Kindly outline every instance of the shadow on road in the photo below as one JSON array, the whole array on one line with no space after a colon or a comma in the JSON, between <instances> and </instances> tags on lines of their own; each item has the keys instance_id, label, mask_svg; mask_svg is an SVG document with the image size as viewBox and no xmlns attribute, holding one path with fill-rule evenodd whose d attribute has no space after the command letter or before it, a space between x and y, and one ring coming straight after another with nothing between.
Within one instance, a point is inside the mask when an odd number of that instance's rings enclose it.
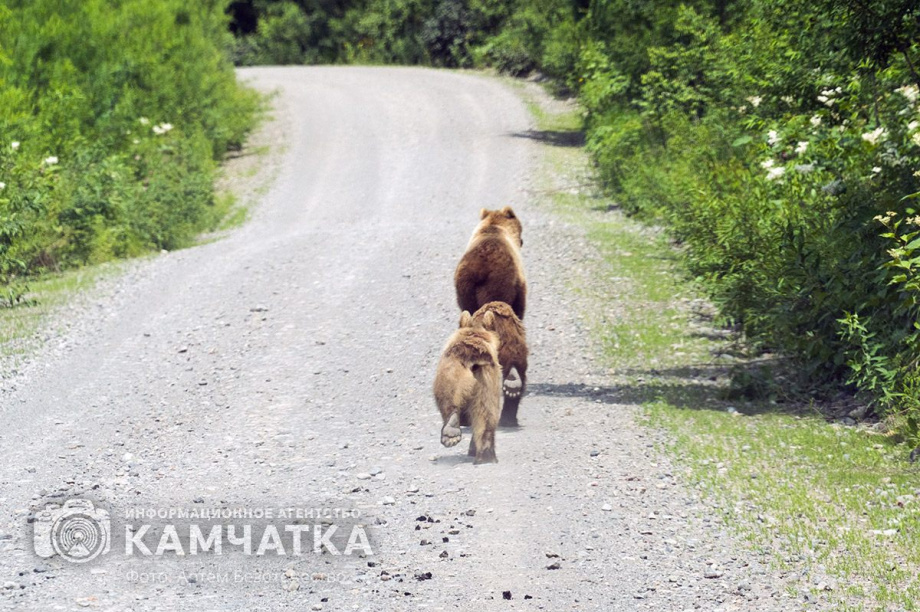
<instances>
[{"instance_id":1,"label":"shadow on road","mask_svg":"<svg viewBox=\"0 0 920 612\"><path fill-rule=\"evenodd\" d=\"M577 130L528 130L521 132L514 132L510 134L511 137L528 139L552 146L577 148L585 146L585 135L583 131Z\"/></svg>"},{"instance_id":2,"label":"shadow on road","mask_svg":"<svg viewBox=\"0 0 920 612\"><path fill-rule=\"evenodd\" d=\"M697 364L662 370L631 370L620 373L634 378L636 382L610 386L598 386L581 383L532 383L528 385L527 395L562 398L580 398L605 405L640 405L658 401L662 401L680 409L726 411L732 409L748 415L776 412L792 414L801 414L815 411L800 401L786 401L781 397L775 398L775 402L768 402L766 397L748 398L743 395L745 389L730 388L725 386L724 381L728 375L729 368L723 365ZM742 368L748 373L754 371L749 365Z\"/></svg>"}]
</instances>

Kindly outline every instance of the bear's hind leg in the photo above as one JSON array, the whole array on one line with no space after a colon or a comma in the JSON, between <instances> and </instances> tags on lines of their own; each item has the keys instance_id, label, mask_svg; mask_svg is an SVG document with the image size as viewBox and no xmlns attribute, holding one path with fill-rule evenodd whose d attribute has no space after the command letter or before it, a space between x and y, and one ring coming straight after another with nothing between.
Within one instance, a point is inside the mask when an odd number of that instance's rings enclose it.
<instances>
[{"instance_id":1,"label":"bear's hind leg","mask_svg":"<svg viewBox=\"0 0 920 612\"><path fill-rule=\"evenodd\" d=\"M486 405L480 407L481 411L473 414L472 440L470 451L475 457L474 464L491 463L498 463L495 451L495 432L499 415L498 404L500 392L496 392L494 398L490 397Z\"/></svg>"},{"instance_id":2,"label":"bear's hind leg","mask_svg":"<svg viewBox=\"0 0 920 612\"><path fill-rule=\"evenodd\" d=\"M486 463L498 463L495 451L494 438L494 429L484 433L482 438L480 444L473 448L475 441L471 444L471 448L474 452L475 457L474 462L475 465Z\"/></svg>"},{"instance_id":3,"label":"bear's hind leg","mask_svg":"<svg viewBox=\"0 0 920 612\"><path fill-rule=\"evenodd\" d=\"M520 397L522 390L523 383L519 374L515 367L511 367L507 376L503 381L503 392L505 397Z\"/></svg>"},{"instance_id":4,"label":"bear's hind leg","mask_svg":"<svg viewBox=\"0 0 920 612\"><path fill-rule=\"evenodd\" d=\"M454 410L445 421L441 433L441 442L444 447L452 447L456 445L461 441L462 435L460 428L458 412Z\"/></svg>"},{"instance_id":5,"label":"bear's hind leg","mask_svg":"<svg viewBox=\"0 0 920 612\"><path fill-rule=\"evenodd\" d=\"M503 392L504 398L499 425L503 427L518 427L517 412L526 387L526 382L525 371L519 372L516 367L511 367L506 378L503 380Z\"/></svg>"},{"instance_id":6,"label":"bear's hind leg","mask_svg":"<svg viewBox=\"0 0 920 612\"><path fill-rule=\"evenodd\" d=\"M520 426L517 418L517 414L521 398L519 395L513 397L509 396L505 396L499 423L500 427L515 428Z\"/></svg>"}]
</instances>

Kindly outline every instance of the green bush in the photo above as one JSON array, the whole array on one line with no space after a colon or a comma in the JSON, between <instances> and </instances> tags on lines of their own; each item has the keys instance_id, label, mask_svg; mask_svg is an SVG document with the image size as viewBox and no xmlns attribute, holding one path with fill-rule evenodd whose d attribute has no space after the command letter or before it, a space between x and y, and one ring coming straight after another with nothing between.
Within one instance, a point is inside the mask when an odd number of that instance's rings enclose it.
<instances>
[{"instance_id":1,"label":"green bush","mask_svg":"<svg viewBox=\"0 0 920 612\"><path fill-rule=\"evenodd\" d=\"M504 73L514 76L524 75L532 71L537 65L536 61L520 36L512 30L506 30L475 50L476 64L483 66L491 66Z\"/></svg>"},{"instance_id":2,"label":"green bush","mask_svg":"<svg viewBox=\"0 0 920 612\"><path fill-rule=\"evenodd\" d=\"M871 3L860 8L831 1L815 4L782 0L778 2L752 2L726 19L717 5L696 4L654 8L651 2L633 14L625 4L616 23L607 10L593 12L586 27L591 39L582 46L579 68L580 97L588 111L588 143L602 178L629 211L664 222L683 249L689 271L708 288L727 321L740 327L753 343L788 354L798 363L804 388L850 386L881 410L919 415L917 365L920 358L916 270L920 252L912 195L920 191L920 114L917 76L913 65L920 51L913 35L918 9L893 2ZM907 16L886 26L880 16L893 12Z\"/></svg>"},{"instance_id":3,"label":"green bush","mask_svg":"<svg viewBox=\"0 0 920 612\"><path fill-rule=\"evenodd\" d=\"M214 222L212 183L215 161L229 148L239 147L252 123L258 101L255 94L239 88L225 52L230 40L220 2L204 7L174 0L151 3L141 0L3 0L0 4L0 133L5 136L0 148L0 283L7 284L19 277L51 269L131 255L153 248L174 248L189 243L194 234Z\"/></svg>"},{"instance_id":4,"label":"green bush","mask_svg":"<svg viewBox=\"0 0 920 612\"><path fill-rule=\"evenodd\" d=\"M239 0L235 5L237 39L234 45L234 59L238 64L389 63L416 64L451 67L492 66L511 74L522 74L538 68L563 81L569 78L578 60L579 3L566 0L517 0L510 2L495 0L361 0L350 2L315 0ZM254 14L256 25L248 23Z\"/></svg>"}]
</instances>

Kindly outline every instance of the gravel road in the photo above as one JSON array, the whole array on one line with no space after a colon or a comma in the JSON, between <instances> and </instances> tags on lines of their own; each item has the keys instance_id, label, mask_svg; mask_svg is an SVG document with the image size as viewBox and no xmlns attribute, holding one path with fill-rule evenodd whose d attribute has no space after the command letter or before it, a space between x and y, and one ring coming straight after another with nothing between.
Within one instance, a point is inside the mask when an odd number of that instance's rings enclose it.
<instances>
[{"instance_id":1,"label":"gravel road","mask_svg":"<svg viewBox=\"0 0 920 612\"><path fill-rule=\"evenodd\" d=\"M476 75L408 68L320 68L246 68L240 76L262 91L276 91L274 116L261 135L277 146L267 159L278 176L258 204L251 221L221 240L141 261L74 313L68 331L50 335L43 349L0 383L0 607L13 610L605 610L796 610L779 577L731 539L723 523L656 449L656 433L647 431L596 361L568 280L591 253L581 232L529 201L528 192L544 144L523 135L534 126L521 99L500 81ZM473 466L463 444L450 450L439 446L439 417L429 391L439 351L458 320L451 275L483 207L495 208L511 204L524 222L524 259L529 279L530 391L521 404L521 429L497 433L498 465ZM88 499L109 511L113 528L134 508L305 507L328 505L360 510L375 554L365 558L322 555L126 556L116 537L109 553L85 565L34 555L32 512L70 498Z\"/></svg>"}]
</instances>

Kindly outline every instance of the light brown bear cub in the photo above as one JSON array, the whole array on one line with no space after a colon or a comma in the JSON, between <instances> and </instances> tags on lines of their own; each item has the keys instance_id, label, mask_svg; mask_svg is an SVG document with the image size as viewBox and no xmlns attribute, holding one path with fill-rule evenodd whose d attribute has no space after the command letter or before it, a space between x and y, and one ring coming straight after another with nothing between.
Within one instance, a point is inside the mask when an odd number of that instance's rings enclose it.
<instances>
[{"instance_id":1,"label":"light brown bear cub","mask_svg":"<svg viewBox=\"0 0 920 612\"><path fill-rule=\"evenodd\" d=\"M499 338L498 360L502 368L504 400L499 425L509 427L518 427L517 414L521 399L525 391L528 362L528 349L524 325L509 305L503 302L494 301L486 304L474 313L472 319L474 325L481 324L484 328L495 332Z\"/></svg>"},{"instance_id":2,"label":"light brown bear cub","mask_svg":"<svg viewBox=\"0 0 920 612\"><path fill-rule=\"evenodd\" d=\"M493 212L484 208L480 212L481 221L476 228L455 272L455 285L458 303L461 310L474 312L488 302L501 301L510 305L518 317L523 320L526 303L526 282L520 252L522 245L522 225L510 206Z\"/></svg>"},{"instance_id":3,"label":"light brown bear cub","mask_svg":"<svg viewBox=\"0 0 920 612\"><path fill-rule=\"evenodd\" d=\"M445 346L438 365L434 383L434 396L442 417L441 443L448 448L454 446L461 441L460 418L462 413L468 415L472 428L472 439L468 454L475 457L475 464L497 462L495 451L495 432L499 419L502 376L498 358L499 340L497 333L485 328L485 325L494 325L494 316L487 312L480 323L474 323L469 312L464 311L461 316L459 329L454 332Z\"/></svg>"}]
</instances>

